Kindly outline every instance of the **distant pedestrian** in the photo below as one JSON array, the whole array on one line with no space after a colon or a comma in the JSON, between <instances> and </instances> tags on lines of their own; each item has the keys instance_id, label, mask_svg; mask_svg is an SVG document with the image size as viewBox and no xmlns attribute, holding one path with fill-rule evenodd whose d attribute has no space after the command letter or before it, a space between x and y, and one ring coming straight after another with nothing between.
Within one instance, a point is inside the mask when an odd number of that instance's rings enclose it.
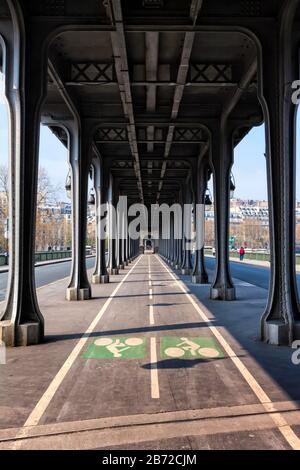
<instances>
[{"instance_id":1,"label":"distant pedestrian","mask_svg":"<svg viewBox=\"0 0 300 470\"><path fill-rule=\"evenodd\" d=\"M241 247L239 252L240 256L240 261L243 261L245 256L245 251L244 247Z\"/></svg>"}]
</instances>

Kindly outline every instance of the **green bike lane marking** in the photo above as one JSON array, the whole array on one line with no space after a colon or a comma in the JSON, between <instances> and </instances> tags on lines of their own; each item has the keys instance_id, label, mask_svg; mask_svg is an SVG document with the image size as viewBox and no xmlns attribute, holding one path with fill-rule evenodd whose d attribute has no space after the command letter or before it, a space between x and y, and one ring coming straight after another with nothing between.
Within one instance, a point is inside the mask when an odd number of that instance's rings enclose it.
<instances>
[{"instance_id":1,"label":"green bike lane marking","mask_svg":"<svg viewBox=\"0 0 300 470\"><path fill-rule=\"evenodd\" d=\"M89 359L144 359L146 356L146 338L134 337L116 337L112 338L108 337L102 337L94 340L94 341L88 348L83 355L84 358Z\"/></svg>"},{"instance_id":2,"label":"green bike lane marking","mask_svg":"<svg viewBox=\"0 0 300 470\"><path fill-rule=\"evenodd\" d=\"M160 339L160 358L163 359L193 360L198 359L209 360L220 359L224 358L224 353L213 337L188 337L162 336ZM88 359L123 359L127 360L134 359L145 359L149 353L149 338L143 337L132 337L103 337L97 338L91 343L83 354L83 358Z\"/></svg>"},{"instance_id":3,"label":"green bike lane marking","mask_svg":"<svg viewBox=\"0 0 300 470\"><path fill-rule=\"evenodd\" d=\"M180 337L173 337L161 337L160 350L161 357L164 359L178 359L189 360L202 359L208 360L224 358L224 353L213 337L188 337L184 336Z\"/></svg>"}]
</instances>

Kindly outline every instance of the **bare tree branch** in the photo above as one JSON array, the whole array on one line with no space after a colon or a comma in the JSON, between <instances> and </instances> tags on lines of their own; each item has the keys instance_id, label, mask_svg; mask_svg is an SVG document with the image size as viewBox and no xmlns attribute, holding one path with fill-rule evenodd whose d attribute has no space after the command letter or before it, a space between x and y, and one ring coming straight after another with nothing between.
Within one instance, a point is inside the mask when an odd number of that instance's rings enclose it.
<instances>
[{"instance_id":1,"label":"bare tree branch","mask_svg":"<svg viewBox=\"0 0 300 470\"><path fill-rule=\"evenodd\" d=\"M8 200L9 194L9 182L8 169L7 165L3 164L1 164L0 167L0 192L5 193L6 197L7 201Z\"/></svg>"}]
</instances>

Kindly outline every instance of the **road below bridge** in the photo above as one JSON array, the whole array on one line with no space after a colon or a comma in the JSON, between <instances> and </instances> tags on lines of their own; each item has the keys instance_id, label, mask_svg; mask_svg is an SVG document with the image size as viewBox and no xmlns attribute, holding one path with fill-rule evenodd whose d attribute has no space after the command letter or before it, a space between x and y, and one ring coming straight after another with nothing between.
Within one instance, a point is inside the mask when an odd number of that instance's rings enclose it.
<instances>
[{"instance_id":1,"label":"road below bridge","mask_svg":"<svg viewBox=\"0 0 300 470\"><path fill-rule=\"evenodd\" d=\"M45 343L31 347L8 349L7 364L1 366L0 386L1 394L0 449L181 449L300 449L300 379L292 362L290 348L269 346L256 340L260 317L266 297L265 290L235 279L239 300L234 302L213 302L208 299L209 286L190 286L189 279L177 275L156 255L142 255L117 276L111 276L110 284L93 286L93 299L83 302L65 302L64 295L67 280L63 280L38 291L39 303L45 318L46 332Z\"/></svg>"},{"instance_id":2,"label":"road below bridge","mask_svg":"<svg viewBox=\"0 0 300 470\"><path fill-rule=\"evenodd\" d=\"M270 269L267 267L258 266L254 264L253 265L249 264L231 261L230 264L230 270L233 277L253 285L268 290L269 286ZM207 257L205 259L206 266L209 271L212 272L214 271L215 263L215 258ZM300 275L296 274L297 282L299 293L300 291Z\"/></svg>"},{"instance_id":3,"label":"road below bridge","mask_svg":"<svg viewBox=\"0 0 300 470\"><path fill-rule=\"evenodd\" d=\"M269 278L270 272L270 268L246 264L242 264L238 262L230 262L230 266L232 275L235 278L267 290L269 286ZM36 285L38 288L59 280L69 276L71 267L71 261L69 260L64 262L36 267L35 271L36 281ZM0 301L4 300L5 296L7 281L8 277L8 273L0 273ZM212 276L215 264L215 259L210 257L206 257L205 262L207 268ZM95 258L86 258L87 269L93 268L95 262ZM298 273L297 278L297 284L300 293L300 276Z\"/></svg>"},{"instance_id":4,"label":"road below bridge","mask_svg":"<svg viewBox=\"0 0 300 470\"><path fill-rule=\"evenodd\" d=\"M67 277L70 275L71 265L71 260L63 261L63 262L48 264L35 267L35 276L36 284L37 288L38 288ZM0 275L0 301L3 301L5 298L8 276L8 272L2 272ZM86 263L88 269L92 268L95 263L95 258L87 258Z\"/></svg>"}]
</instances>

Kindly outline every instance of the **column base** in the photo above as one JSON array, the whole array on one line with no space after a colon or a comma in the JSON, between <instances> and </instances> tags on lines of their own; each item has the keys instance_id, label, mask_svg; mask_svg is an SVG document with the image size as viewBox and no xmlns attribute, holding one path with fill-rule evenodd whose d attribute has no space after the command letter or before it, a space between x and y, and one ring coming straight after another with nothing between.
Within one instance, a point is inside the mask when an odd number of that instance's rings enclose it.
<instances>
[{"instance_id":1,"label":"column base","mask_svg":"<svg viewBox=\"0 0 300 470\"><path fill-rule=\"evenodd\" d=\"M191 269L187 268L183 268L181 271L182 275L191 275Z\"/></svg>"},{"instance_id":2,"label":"column base","mask_svg":"<svg viewBox=\"0 0 300 470\"><path fill-rule=\"evenodd\" d=\"M110 268L108 271L110 275L118 275L119 273L119 269L117 268Z\"/></svg>"},{"instance_id":3,"label":"column base","mask_svg":"<svg viewBox=\"0 0 300 470\"><path fill-rule=\"evenodd\" d=\"M194 284L200 284L205 285L203 284L208 284L208 277L204 275L198 274L200 275L192 275L191 283L192 282Z\"/></svg>"},{"instance_id":4,"label":"column base","mask_svg":"<svg viewBox=\"0 0 300 470\"><path fill-rule=\"evenodd\" d=\"M15 342L14 325L8 320L2 320L4 321L0 321L0 340L7 346L15 346Z\"/></svg>"},{"instance_id":5,"label":"column base","mask_svg":"<svg viewBox=\"0 0 300 470\"><path fill-rule=\"evenodd\" d=\"M95 284L104 284L109 283L109 274L103 275L94 274L92 277L92 283Z\"/></svg>"},{"instance_id":6,"label":"column base","mask_svg":"<svg viewBox=\"0 0 300 470\"><path fill-rule=\"evenodd\" d=\"M91 289L87 287L87 288L78 289L78 288L71 287L66 289L66 300L71 301L89 300L91 297Z\"/></svg>"},{"instance_id":7,"label":"column base","mask_svg":"<svg viewBox=\"0 0 300 470\"><path fill-rule=\"evenodd\" d=\"M293 340L300 340L300 321L295 321L294 328L294 336Z\"/></svg>"},{"instance_id":8,"label":"column base","mask_svg":"<svg viewBox=\"0 0 300 470\"><path fill-rule=\"evenodd\" d=\"M0 321L0 339L4 342L7 347L18 346L27 346L42 343L44 336L44 329L42 323L34 322L30 322L19 325L15 328L15 325L9 321Z\"/></svg>"},{"instance_id":9,"label":"column base","mask_svg":"<svg viewBox=\"0 0 300 470\"><path fill-rule=\"evenodd\" d=\"M120 270L124 270L125 266L124 267L124 263L121 263L118 268Z\"/></svg>"},{"instance_id":10,"label":"column base","mask_svg":"<svg viewBox=\"0 0 300 470\"><path fill-rule=\"evenodd\" d=\"M235 289L234 287L230 288L218 287L212 287L210 291L210 299L215 300L232 301L236 299L236 294Z\"/></svg>"},{"instance_id":11,"label":"column base","mask_svg":"<svg viewBox=\"0 0 300 470\"><path fill-rule=\"evenodd\" d=\"M265 322L264 327L264 340L268 343L272 345L284 345L288 346L290 344L289 337L289 325L283 322L274 320Z\"/></svg>"}]
</instances>

